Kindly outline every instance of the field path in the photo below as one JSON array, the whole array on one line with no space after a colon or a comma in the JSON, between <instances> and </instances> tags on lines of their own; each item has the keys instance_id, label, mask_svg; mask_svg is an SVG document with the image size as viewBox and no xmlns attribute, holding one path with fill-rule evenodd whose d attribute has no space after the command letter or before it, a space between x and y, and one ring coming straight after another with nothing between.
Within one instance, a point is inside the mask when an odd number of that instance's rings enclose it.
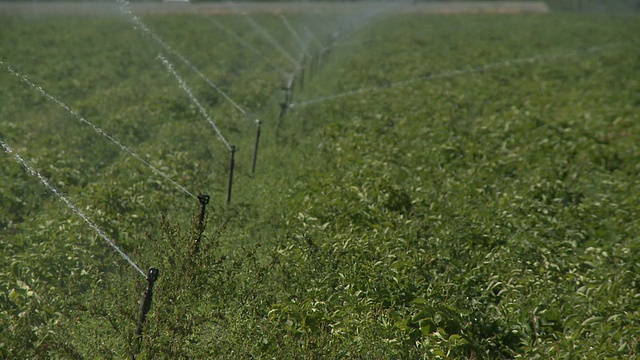
<instances>
[{"instance_id":1,"label":"field path","mask_svg":"<svg viewBox=\"0 0 640 360\"><path fill-rule=\"evenodd\" d=\"M131 7L134 13L143 14L197 13L204 14L220 14L233 12L262 13L294 13L321 12L325 13L336 12L340 13L365 11L375 6L388 6L390 2L326 2L242 2L234 3L233 8L223 3L190 3L174 2L132 3ZM424 2L400 4L397 9L402 12L439 13L545 13L549 11L548 6L542 1L488 1L484 2L478 1L469 2L461 1L451 2ZM74 14L109 15L117 11L115 2L33 2L0 2L0 14Z\"/></svg>"}]
</instances>

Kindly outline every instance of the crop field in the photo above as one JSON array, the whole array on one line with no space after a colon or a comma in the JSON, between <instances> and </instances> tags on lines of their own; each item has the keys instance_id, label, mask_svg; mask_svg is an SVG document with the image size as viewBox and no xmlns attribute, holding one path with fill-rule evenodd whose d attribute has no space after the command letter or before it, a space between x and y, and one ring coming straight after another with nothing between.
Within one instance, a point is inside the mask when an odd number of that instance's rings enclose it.
<instances>
[{"instance_id":1,"label":"crop field","mask_svg":"<svg viewBox=\"0 0 640 360\"><path fill-rule=\"evenodd\" d=\"M636 13L557 12L508 14L429 14L395 10L392 3L356 12L325 11L283 13L137 14L122 0L104 14L0 13L0 283L0 359L53 358L86 359L245 359L371 359L640 358L640 36L640 16ZM157 280L148 272L158 268Z\"/></svg>"}]
</instances>

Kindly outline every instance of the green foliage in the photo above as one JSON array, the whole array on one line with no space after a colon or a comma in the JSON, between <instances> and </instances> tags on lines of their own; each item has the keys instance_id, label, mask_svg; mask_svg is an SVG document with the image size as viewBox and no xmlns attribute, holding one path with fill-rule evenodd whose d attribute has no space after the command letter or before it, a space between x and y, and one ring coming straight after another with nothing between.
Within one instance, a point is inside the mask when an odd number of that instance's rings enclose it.
<instances>
[{"instance_id":1,"label":"green foliage","mask_svg":"<svg viewBox=\"0 0 640 360\"><path fill-rule=\"evenodd\" d=\"M640 355L639 189L639 102L637 18L563 13L543 15L483 15L433 16L403 14L374 22L337 43L314 74L308 61L304 90L294 90L294 101L305 101L363 88L368 90L289 109L276 134L282 79L268 64L217 31L206 16L153 16L144 19L148 25L252 113L248 120L174 58L168 55L231 143L239 146L232 205L224 206L229 152L155 57L160 49L119 18L44 17L39 19L3 16L2 59L192 192L211 194L200 251L195 252L197 201L8 73L0 74L0 136L58 187L145 270L152 266L161 269L142 337L135 336L139 304L147 282L105 244L102 238L51 195L9 155L0 158L0 289L0 358L400 358L631 358ZM228 14L217 18L284 68L291 65L240 17ZM297 45L278 17L264 14L255 17L293 55ZM257 174L249 173L254 137L253 116L264 120ZM323 41L332 37L301 14L289 20L299 29L305 24ZM349 16L326 15L336 27Z\"/></svg>"}]
</instances>

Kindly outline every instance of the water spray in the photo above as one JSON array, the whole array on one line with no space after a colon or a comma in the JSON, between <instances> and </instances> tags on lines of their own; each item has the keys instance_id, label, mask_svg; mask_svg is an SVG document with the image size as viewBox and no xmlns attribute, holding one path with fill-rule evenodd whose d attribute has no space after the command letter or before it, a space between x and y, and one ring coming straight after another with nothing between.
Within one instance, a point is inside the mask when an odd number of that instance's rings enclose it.
<instances>
[{"instance_id":1,"label":"water spray","mask_svg":"<svg viewBox=\"0 0 640 360\"><path fill-rule=\"evenodd\" d=\"M193 94L191 90L187 85L185 81L178 75L173 66L162 54L158 54L158 58L163 64L169 72L176 80L181 88L188 96L196 106L205 120L208 121L223 143L231 151L231 146L221 132L214 122L210 117L205 109ZM245 114L244 110L240 111Z\"/></svg>"},{"instance_id":2,"label":"water spray","mask_svg":"<svg viewBox=\"0 0 640 360\"><path fill-rule=\"evenodd\" d=\"M532 64L538 62L549 60L553 60L586 54L600 52L618 45L616 44L609 44L602 46L596 46L577 51L572 51L564 53L534 56L525 58L519 58L498 62L491 63L465 69L458 69L445 71L438 73L421 76L400 81L387 83L383 85L367 87L344 92L290 104L287 108L298 108L310 105L339 99L344 97L385 90L393 88L397 88L413 84L417 82L468 75L517 66L524 64Z\"/></svg>"},{"instance_id":3,"label":"water spray","mask_svg":"<svg viewBox=\"0 0 640 360\"><path fill-rule=\"evenodd\" d=\"M304 87L304 76L305 60L307 56L302 50L301 50L298 57L298 64L296 67L297 76L299 79L300 87L300 91L303 91ZM291 84L291 88L295 87L295 79L294 77Z\"/></svg>"},{"instance_id":4,"label":"water spray","mask_svg":"<svg viewBox=\"0 0 640 360\"><path fill-rule=\"evenodd\" d=\"M37 177L43 184L50 191L69 207L72 211L86 222L104 239L106 243L110 246L126 261L141 274L146 277L148 283L147 288L143 295L139 310L140 315L137 323L136 334L139 338L142 334L144 324L152 303L153 287L160 271L156 268L150 268L146 274L134 261L116 245L115 241L111 239L95 224L78 208L71 203L68 199L43 176L38 172L25 160L19 155L7 144L0 140L0 145L5 151L10 154L20 163L24 166L29 173Z\"/></svg>"},{"instance_id":5,"label":"water spray","mask_svg":"<svg viewBox=\"0 0 640 360\"><path fill-rule=\"evenodd\" d=\"M30 80L27 76L20 73L0 60L0 65L4 65L7 70L26 84L39 92L44 96L68 112L79 121L91 127L98 134L106 138L133 157L148 167L157 174L161 176L186 194L194 198L197 198L183 186L179 184L171 178L164 172L154 166L132 150L125 146L115 138L80 115L66 104L46 91L43 87L37 85Z\"/></svg>"},{"instance_id":6,"label":"water spray","mask_svg":"<svg viewBox=\"0 0 640 360\"><path fill-rule=\"evenodd\" d=\"M234 11L242 14L245 19L251 27L260 34L277 50L290 62L295 66L295 60L269 33L266 29L258 24L247 12L239 10L234 2L228 0L224 2Z\"/></svg>"},{"instance_id":7,"label":"water spray","mask_svg":"<svg viewBox=\"0 0 640 360\"><path fill-rule=\"evenodd\" d=\"M286 86L286 92L285 103L289 104L293 102L293 98L295 85L296 75L294 72L290 77Z\"/></svg>"},{"instance_id":8,"label":"water spray","mask_svg":"<svg viewBox=\"0 0 640 360\"><path fill-rule=\"evenodd\" d=\"M313 33L306 25L304 27L305 31L310 38L315 42L317 46L321 48L324 47L324 46Z\"/></svg>"},{"instance_id":9,"label":"water spray","mask_svg":"<svg viewBox=\"0 0 640 360\"><path fill-rule=\"evenodd\" d=\"M281 74L285 79L288 75L287 72L275 63L271 61L269 57L250 44L238 35L227 28L221 23L216 20L212 17L208 17L210 21L221 30L228 34L228 35L232 37L240 44L251 51L255 54L260 57L270 66Z\"/></svg>"},{"instance_id":10,"label":"water spray","mask_svg":"<svg viewBox=\"0 0 640 360\"><path fill-rule=\"evenodd\" d=\"M129 0L116 0L120 5L120 11L129 16L133 24L134 29L139 30L148 36L163 48L165 52L173 55L185 64L205 82L222 96L239 111L244 114L246 114L245 110L217 85L207 78L201 71L182 55L169 46L169 45L146 25L138 16L134 15L130 8Z\"/></svg>"},{"instance_id":11,"label":"water spray","mask_svg":"<svg viewBox=\"0 0 640 360\"><path fill-rule=\"evenodd\" d=\"M111 247L129 264L137 271L144 276L146 276L144 271L125 253L116 245L115 241L107 236L104 231L89 219L87 215L74 205L71 202L66 196L55 187L42 175L37 171L24 159L9 146L0 139L0 146L4 149L6 153L11 154L15 160L22 164L30 174L37 177L44 186L76 214L86 222L90 227L94 229L107 244Z\"/></svg>"}]
</instances>

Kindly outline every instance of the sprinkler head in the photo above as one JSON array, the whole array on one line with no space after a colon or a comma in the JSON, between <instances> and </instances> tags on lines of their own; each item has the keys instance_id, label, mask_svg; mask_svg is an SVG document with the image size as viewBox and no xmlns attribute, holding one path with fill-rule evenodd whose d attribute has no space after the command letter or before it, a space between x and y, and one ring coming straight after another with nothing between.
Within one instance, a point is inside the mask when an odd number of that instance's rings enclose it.
<instances>
[{"instance_id":1,"label":"sprinkler head","mask_svg":"<svg viewBox=\"0 0 640 360\"><path fill-rule=\"evenodd\" d=\"M262 125L262 121L260 119L256 119L255 122L257 126L261 126Z\"/></svg>"},{"instance_id":2,"label":"sprinkler head","mask_svg":"<svg viewBox=\"0 0 640 360\"><path fill-rule=\"evenodd\" d=\"M198 197L198 199L202 205L205 205L209 203L210 197L209 195L204 194L200 194Z\"/></svg>"},{"instance_id":3,"label":"sprinkler head","mask_svg":"<svg viewBox=\"0 0 640 360\"><path fill-rule=\"evenodd\" d=\"M149 268L147 276L147 281L151 283L154 283L157 279L159 275L159 269L155 268Z\"/></svg>"}]
</instances>

